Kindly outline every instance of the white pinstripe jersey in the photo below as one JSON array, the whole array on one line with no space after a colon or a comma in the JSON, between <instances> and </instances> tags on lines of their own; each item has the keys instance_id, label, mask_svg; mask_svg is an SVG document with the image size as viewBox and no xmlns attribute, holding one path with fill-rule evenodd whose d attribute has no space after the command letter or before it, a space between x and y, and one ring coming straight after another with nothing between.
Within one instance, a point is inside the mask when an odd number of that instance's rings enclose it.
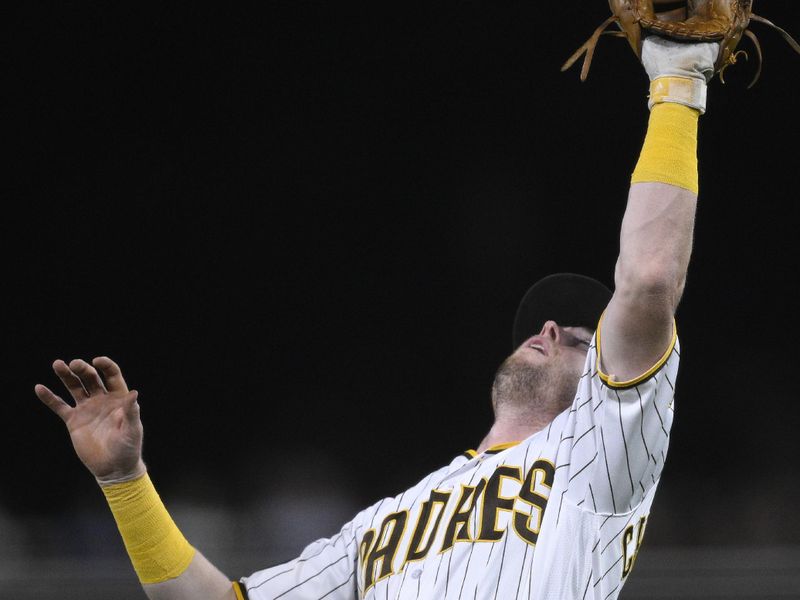
<instances>
[{"instance_id":1,"label":"white pinstripe jersey","mask_svg":"<svg viewBox=\"0 0 800 600\"><path fill-rule=\"evenodd\" d=\"M637 557L653 498L665 460L673 414L673 395L679 360L679 345L676 335L660 361L638 379L613 383L597 366L597 332L591 344L573 403L545 428L519 443L501 445L479 454L469 450L398 496L383 499L361 512L336 535L310 544L296 560L257 572L241 580L250 600L461 599L611 600L617 597Z\"/></svg>"}]
</instances>

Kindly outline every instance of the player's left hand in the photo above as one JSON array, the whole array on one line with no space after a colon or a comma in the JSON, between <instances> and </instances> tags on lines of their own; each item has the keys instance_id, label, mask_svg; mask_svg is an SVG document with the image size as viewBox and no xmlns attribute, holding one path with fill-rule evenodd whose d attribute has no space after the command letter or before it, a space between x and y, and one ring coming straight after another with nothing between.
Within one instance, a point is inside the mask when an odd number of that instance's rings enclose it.
<instances>
[{"instance_id":1,"label":"player's left hand","mask_svg":"<svg viewBox=\"0 0 800 600\"><path fill-rule=\"evenodd\" d=\"M70 405L45 386L40 384L35 386L35 392L39 399L61 418L66 425L77 456L101 483L132 479L142 474L146 471L141 455L143 428L139 415L138 392L129 390L118 366L108 357L97 357L90 364L77 358L68 364L61 360L53 362L53 369L67 389L75 402L74 406Z\"/></svg>"}]
</instances>

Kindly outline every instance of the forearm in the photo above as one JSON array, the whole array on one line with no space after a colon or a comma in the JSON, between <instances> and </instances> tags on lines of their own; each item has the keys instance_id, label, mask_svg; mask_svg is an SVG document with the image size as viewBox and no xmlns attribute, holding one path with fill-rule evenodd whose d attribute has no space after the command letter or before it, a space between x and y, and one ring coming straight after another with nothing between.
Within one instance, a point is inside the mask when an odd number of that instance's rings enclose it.
<instances>
[{"instance_id":1,"label":"forearm","mask_svg":"<svg viewBox=\"0 0 800 600\"><path fill-rule=\"evenodd\" d=\"M665 310L673 314L681 294L690 258L698 187L697 142L699 112L693 108L673 103L662 103L652 107L647 133L637 165L632 176L632 183L621 231L620 252L616 274L616 288L624 290L632 287L634 292L664 295Z\"/></svg>"},{"instance_id":2,"label":"forearm","mask_svg":"<svg viewBox=\"0 0 800 600\"><path fill-rule=\"evenodd\" d=\"M211 563L200 553L196 552L187 570L178 577L163 582L152 584L143 584L143 589L150 600L195 600L199 598L210 600L237 600L236 595L228 578Z\"/></svg>"},{"instance_id":3,"label":"forearm","mask_svg":"<svg viewBox=\"0 0 800 600\"><path fill-rule=\"evenodd\" d=\"M697 150L699 117L706 109L706 83L712 74L718 46L714 44L682 44L653 37L644 41L642 59L651 80L648 105L651 110L647 132L638 162L632 176L628 204L621 231L620 252L615 278L616 289L629 294L651 296L662 301L662 309L672 317L683 289L691 251L697 195L699 187Z\"/></svg>"},{"instance_id":4,"label":"forearm","mask_svg":"<svg viewBox=\"0 0 800 600\"><path fill-rule=\"evenodd\" d=\"M698 109L677 103L659 103L652 107L648 129L640 157L633 175L620 236L620 252L615 271L615 293L604 315L603 330L609 334L602 337L602 361L605 369L623 381L635 378L655 364L669 345L673 332L673 318L683 291L691 252L698 187L697 152Z\"/></svg>"},{"instance_id":5,"label":"forearm","mask_svg":"<svg viewBox=\"0 0 800 600\"><path fill-rule=\"evenodd\" d=\"M136 573L149 598L161 600L187 600L202 597L211 600L235 600L232 584L225 576L191 546L177 527L164 506L147 474L130 480L101 486L105 495Z\"/></svg>"},{"instance_id":6,"label":"forearm","mask_svg":"<svg viewBox=\"0 0 800 600\"><path fill-rule=\"evenodd\" d=\"M615 272L615 288L619 294L629 294L633 298L651 297L649 305L652 309L662 311L670 317L674 314L684 288L692 247L697 197L692 191L672 185L658 182L634 183L631 187L620 236L620 251ZM652 300L657 300L660 306L653 306Z\"/></svg>"}]
</instances>

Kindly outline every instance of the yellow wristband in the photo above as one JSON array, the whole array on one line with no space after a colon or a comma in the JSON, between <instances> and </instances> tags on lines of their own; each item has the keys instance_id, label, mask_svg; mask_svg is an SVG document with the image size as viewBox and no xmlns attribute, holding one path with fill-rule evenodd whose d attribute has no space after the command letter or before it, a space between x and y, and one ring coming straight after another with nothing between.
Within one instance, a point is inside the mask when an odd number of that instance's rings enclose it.
<instances>
[{"instance_id":1,"label":"yellow wristband","mask_svg":"<svg viewBox=\"0 0 800 600\"><path fill-rule=\"evenodd\" d=\"M631 178L631 183L654 182L666 183L687 189L697 194L698 188L697 134L699 114L697 110L681 104L666 102L655 104L652 108L647 132L638 162Z\"/></svg>"},{"instance_id":2,"label":"yellow wristband","mask_svg":"<svg viewBox=\"0 0 800 600\"><path fill-rule=\"evenodd\" d=\"M149 477L147 474L136 480L102 487L132 563L141 583L159 583L179 576L187 569L195 554L195 550L183 536L166 510Z\"/></svg>"}]
</instances>

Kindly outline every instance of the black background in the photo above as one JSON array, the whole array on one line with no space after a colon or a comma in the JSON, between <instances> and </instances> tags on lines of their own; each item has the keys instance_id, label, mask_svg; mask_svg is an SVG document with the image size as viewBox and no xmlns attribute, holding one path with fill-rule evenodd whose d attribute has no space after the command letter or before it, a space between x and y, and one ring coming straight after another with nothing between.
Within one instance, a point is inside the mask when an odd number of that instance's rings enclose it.
<instances>
[{"instance_id":1,"label":"black background","mask_svg":"<svg viewBox=\"0 0 800 600\"><path fill-rule=\"evenodd\" d=\"M166 6L63 3L57 7L27 6L6 17L6 187L3 226L4 316L3 507L20 516L71 511L98 495L72 451L62 425L32 394L35 382L59 387L49 367L54 359L109 355L120 363L132 387L140 390L146 458L163 492L192 491L235 506L249 498L252 481L316 456L336 457L351 488L364 504L402 489L479 441L491 424L489 389L494 371L510 350L511 323L517 302L531 282L552 271L581 271L611 284L627 187L647 123L646 76L623 40L603 38L586 83L558 67L607 15L606 3L475 2L365 5L295 1L248 6ZM791 88L800 71L800 60L774 31L754 23L765 53L761 82L746 91L756 63L742 61L709 87L709 112L700 122L700 193L693 261L677 321L683 349L670 456L660 492L687 515L685 536L712 513L732 517L712 541L780 541L798 535L791 508L797 491L796 264L797 99ZM800 36L793 3L766 2L755 9Z\"/></svg>"}]
</instances>

